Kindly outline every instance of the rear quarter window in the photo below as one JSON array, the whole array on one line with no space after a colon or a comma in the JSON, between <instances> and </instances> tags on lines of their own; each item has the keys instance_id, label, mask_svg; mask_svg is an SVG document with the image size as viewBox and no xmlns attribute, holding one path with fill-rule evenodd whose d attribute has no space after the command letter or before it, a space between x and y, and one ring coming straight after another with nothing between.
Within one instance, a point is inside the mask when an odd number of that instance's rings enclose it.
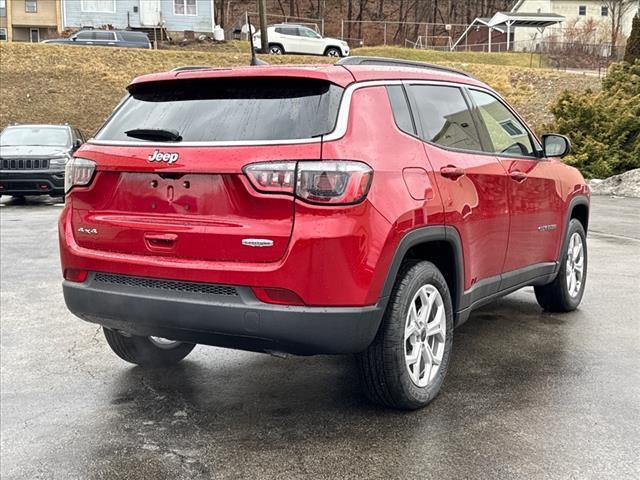
<instances>
[{"instance_id":1,"label":"rear quarter window","mask_svg":"<svg viewBox=\"0 0 640 480\"><path fill-rule=\"evenodd\" d=\"M119 35L123 41L135 43L140 43L145 44L149 42L148 38L145 34L141 33L127 32L121 32Z\"/></svg>"},{"instance_id":2,"label":"rear quarter window","mask_svg":"<svg viewBox=\"0 0 640 480\"><path fill-rule=\"evenodd\" d=\"M341 87L325 81L296 78L249 78L178 80L132 85L129 96L96 135L96 140L111 141L141 141L127 136L126 131L137 129L160 129L177 131L185 142L274 141L307 139L330 133L334 128L343 91Z\"/></svg>"}]
</instances>

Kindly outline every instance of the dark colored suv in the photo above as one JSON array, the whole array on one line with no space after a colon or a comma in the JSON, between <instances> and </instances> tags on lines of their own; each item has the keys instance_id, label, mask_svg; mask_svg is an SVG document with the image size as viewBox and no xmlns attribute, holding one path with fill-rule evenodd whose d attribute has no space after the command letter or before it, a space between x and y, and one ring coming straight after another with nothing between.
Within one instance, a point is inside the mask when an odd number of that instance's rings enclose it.
<instances>
[{"instance_id":1,"label":"dark colored suv","mask_svg":"<svg viewBox=\"0 0 640 480\"><path fill-rule=\"evenodd\" d=\"M182 360L197 343L266 352L288 352L301 355L358 353L365 389L373 400L395 408L412 409L427 405L439 391L450 361L454 327L466 321L473 309L523 287L533 285L539 304L548 311L571 311L581 302L586 282L589 191L580 173L557 159L569 151L568 139L554 134L538 138L498 94L484 84L460 72L429 65L356 57L328 66L273 66L227 69L194 69L144 76L130 83L128 97L68 165L67 202L59 221L64 296L69 310L85 320L103 325L108 344L124 360L144 366L167 366Z\"/></svg>"},{"instance_id":2,"label":"dark colored suv","mask_svg":"<svg viewBox=\"0 0 640 480\"><path fill-rule=\"evenodd\" d=\"M67 125L13 125L5 128L0 134L0 194L13 196L38 195L64 196L64 178L65 166L67 162L84 141L82 134L77 128Z\"/></svg>"},{"instance_id":3,"label":"dark colored suv","mask_svg":"<svg viewBox=\"0 0 640 480\"><path fill-rule=\"evenodd\" d=\"M144 32L112 30L108 30L87 29L88 30L82 30L68 38L46 40L42 43L94 46L101 46L127 48L141 48L148 49L152 48L149 38Z\"/></svg>"}]
</instances>

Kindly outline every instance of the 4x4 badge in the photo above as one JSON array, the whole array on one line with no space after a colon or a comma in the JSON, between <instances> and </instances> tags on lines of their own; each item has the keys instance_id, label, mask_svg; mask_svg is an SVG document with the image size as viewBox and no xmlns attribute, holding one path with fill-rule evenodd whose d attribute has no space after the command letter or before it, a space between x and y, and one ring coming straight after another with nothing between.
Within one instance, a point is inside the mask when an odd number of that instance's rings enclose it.
<instances>
[{"instance_id":1,"label":"4x4 badge","mask_svg":"<svg viewBox=\"0 0 640 480\"><path fill-rule=\"evenodd\" d=\"M163 152L157 150L152 153L148 156L148 161L153 162L165 162L169 164L174 164L179 158L179 153Z\"/></svg>"}]
</instances>

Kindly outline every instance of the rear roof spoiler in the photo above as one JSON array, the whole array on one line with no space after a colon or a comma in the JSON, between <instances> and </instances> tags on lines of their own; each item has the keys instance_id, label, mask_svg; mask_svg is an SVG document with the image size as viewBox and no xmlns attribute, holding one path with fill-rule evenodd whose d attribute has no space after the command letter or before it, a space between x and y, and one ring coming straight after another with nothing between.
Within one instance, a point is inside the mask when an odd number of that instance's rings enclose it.
<instances>
[{"instance_id":1,"label":"rear roof spoiler","mask_svg":"<svg viewBox=\"0 0 640 480\"><path fill-rule=\"evenodd\" d=\"M353 56L343 58L336 62L336 65L349 66L367 65L372 66L384 66L416 68L431 70L460 75L470 78L475 78L469 74L459 70L449 67L422 62L421 62L392 58L365 56Z\"/></svg>"}]
</instances>

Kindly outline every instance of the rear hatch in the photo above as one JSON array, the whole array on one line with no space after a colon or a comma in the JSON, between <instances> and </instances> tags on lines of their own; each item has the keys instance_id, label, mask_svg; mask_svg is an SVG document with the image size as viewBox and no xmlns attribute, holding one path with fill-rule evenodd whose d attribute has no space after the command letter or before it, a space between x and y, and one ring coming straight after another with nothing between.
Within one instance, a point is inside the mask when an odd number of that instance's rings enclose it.
<instances>
[{"instance_id":1,"label":"rear hatch","mask_svg":"<svg viewBox=\"0 0 640 480\"><path fill-rule=\"evenodd\" d=\"M294 222L294 199L290 195L257 193L243 173L243 167L254 162L293 160L316 160L321 158L321 136L334 129L343 88L321 79L243 77L239 78L204 78L150 82L131 85L130 94L89 144L75 155L97 162L97 172L90 187L71 190L73 235L80 246L96 250L132 254L165 256L213 261L270 262L279 260L286 251Z\"/></svg>"}]
</instances>

